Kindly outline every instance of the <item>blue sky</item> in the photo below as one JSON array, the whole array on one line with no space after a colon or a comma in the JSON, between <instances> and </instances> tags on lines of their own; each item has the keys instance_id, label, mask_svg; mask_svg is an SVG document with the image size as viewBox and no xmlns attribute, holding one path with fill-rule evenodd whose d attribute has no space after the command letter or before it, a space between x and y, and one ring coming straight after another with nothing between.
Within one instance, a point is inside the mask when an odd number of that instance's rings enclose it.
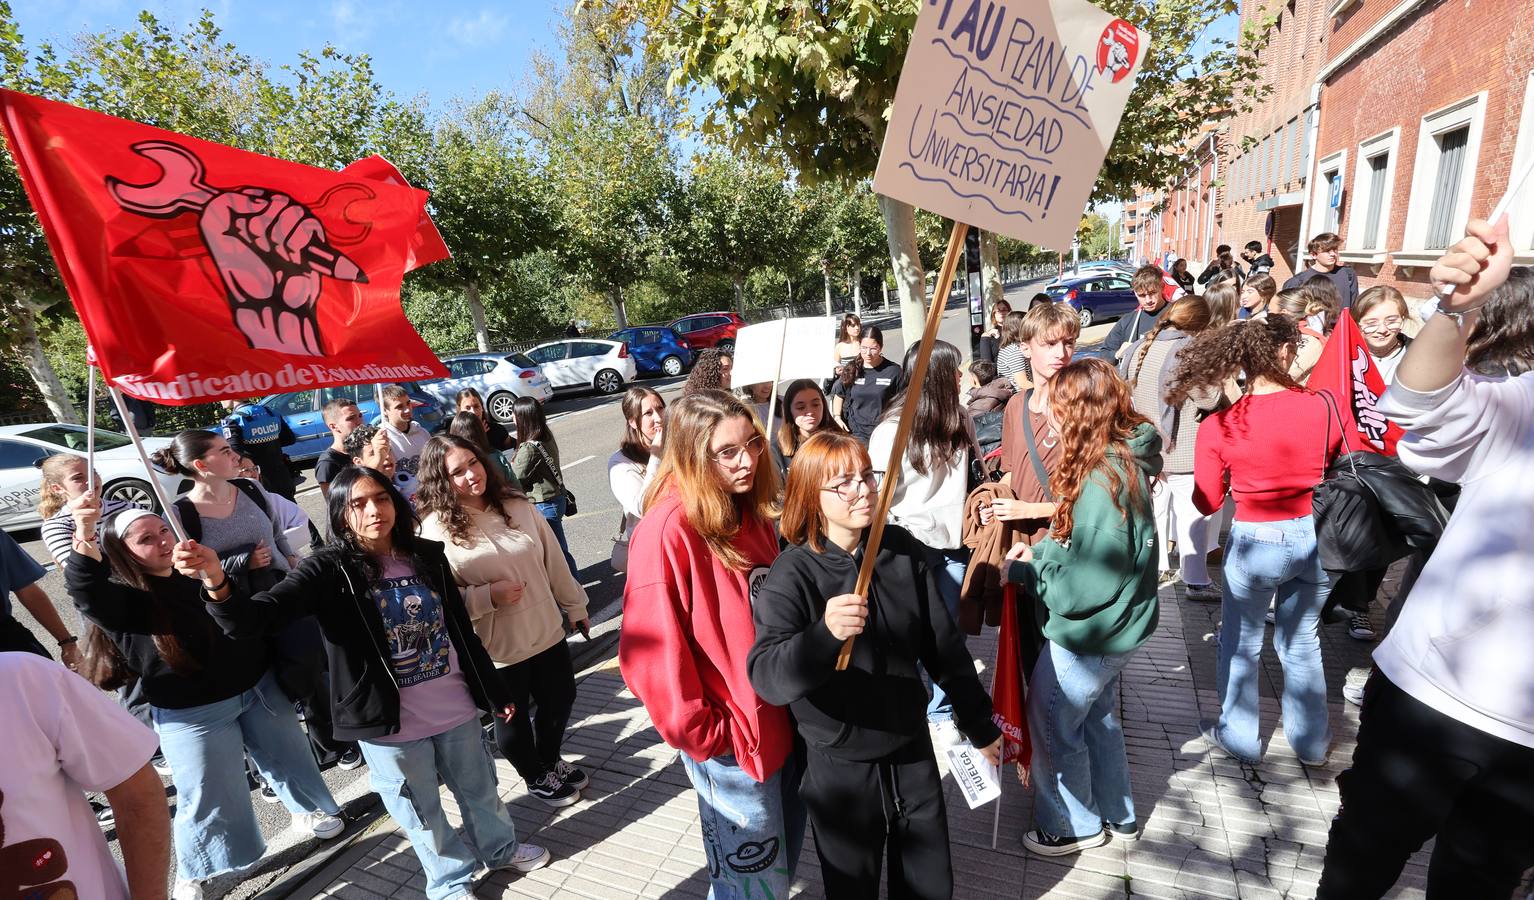
<instances>
[{"instance_id":1,"label":"blue sky","mask_svg":"<svg viewBox=\"0 0 1534 900\"><path fill-rule=\"evenodd\" d=\"M380 83L398 95L408 97L425 91L436 106L456 96L474 97L488 90L513 88L522 83L533 50L551 51L565 4L551 0L436 0L426 4L387 0L57 0L12 0L13 9L30 46L47 39L61 45L79 33L130 29L143 8L177 29L195 20L203 8L211 8L224 32L242 51L276 65L293 61L300 49L318 50L329 41L344 50L371 54Z\"/></svg>"}]
</instances>

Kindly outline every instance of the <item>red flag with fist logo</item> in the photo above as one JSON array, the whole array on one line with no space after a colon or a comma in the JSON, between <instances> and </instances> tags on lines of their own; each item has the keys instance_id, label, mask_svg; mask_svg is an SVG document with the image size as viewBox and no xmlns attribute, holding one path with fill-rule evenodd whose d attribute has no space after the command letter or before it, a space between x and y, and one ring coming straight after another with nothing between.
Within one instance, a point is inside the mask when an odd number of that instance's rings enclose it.
<instances>
[{"instance_id":1,"label":"red flag with fist logo","mask_svg":"<svg viewBox=\"0 0 1534 900\"><path fill-rule=\"evenodd\" d=\"M1326 344L1306 384L1311 391L1331 393L1344 430L1345 450L1355 451L1366 450L1395 456L1397 444L1405 431L1376 410L1376 405L1387 387L1359 330L1348 311L1344 310Z\"/></svg>"},{"instance_id":2,"label":"red flag with fist logo","mask_svg":"<svg viewBox=\"0 0 1534 900\"><path fill-rule=\"evenodd\" d=\"M335 172L284 161L15 92L0 90L0 123L55 260L105 376L124 393L163 404L182 405L331 385L441 377L447 373L401 312L399 294L404 272L448 255L424 211L427 194L408 185L386 163Z\"/></svg>"}]
</instances>

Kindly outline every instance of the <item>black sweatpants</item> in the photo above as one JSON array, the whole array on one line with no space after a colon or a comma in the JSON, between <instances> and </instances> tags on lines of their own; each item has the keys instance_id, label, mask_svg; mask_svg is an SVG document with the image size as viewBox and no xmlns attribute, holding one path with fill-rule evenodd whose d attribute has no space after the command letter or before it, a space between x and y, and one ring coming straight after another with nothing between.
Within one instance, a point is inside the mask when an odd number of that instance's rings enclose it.
<instances>
[{"instance_id":1,"label":"black sweatpants","mask_svg":"<svg viewBox=\"0 0 1534 900\"><path fill-rule=\"evenodd\" d=\"M809 748L800 791L813 831L827 898L878 898L882 858L888 852L888 897L892 900L946 900L952 896L952 874L948 826L939 770L924 736L920 752L907 754L901 762L862 762L836 758Z\"/></svg>"},{"instance_id":2,"label":"black sweatpants","mask_svg":"<svg viewBox=\"0 0 1534 900\"><path fill-rule=\"evenodd\" d=\"M279 684L290 699L303 707L307 736L318 765L322 767L335 763L345 751L357 747L354 742L334 738L327 658L323 640L317 620L310 615L296 620L283 628L273 640L273 667Z\"/></svg>"},{"instance_id":3,"label":"black sweatpants","mask_svg":"<svg viewBox=\"0 0 1534 900\"><path fill-rule=\"evenodd\" d=\"M494 736L500 751L525 781L531 784L552 768L559 759L564 735L576 695L573 667L567 643L563 638L549 648L523 661L497 670L517 710L509 723L496 717L494 724Z\"/></svg>"},{"instance_id":4,"label":"black sweatpants","mask_svg":"<svg viewBox=\"0 0 1534 900\"><path fill-rule=\"evenodd\" d=\"M1428 900L1508 899L1524 871L1534 863L1534 749L1493 736L1444 715L1409 696L1377 669L1367 685L1353 765L1338 777L1342 805L1330 831L1318 900L1369 900L1383 896L1396 881L1410 856L1432 837L1437 837L1428 872Z\"/></svg>"}]
</instances>

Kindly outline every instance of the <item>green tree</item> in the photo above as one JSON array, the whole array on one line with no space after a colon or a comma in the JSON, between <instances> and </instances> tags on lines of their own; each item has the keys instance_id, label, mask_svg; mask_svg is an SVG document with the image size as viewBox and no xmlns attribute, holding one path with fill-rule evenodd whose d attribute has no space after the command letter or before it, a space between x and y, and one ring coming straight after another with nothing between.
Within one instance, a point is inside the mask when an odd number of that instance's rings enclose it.
<instances>
[{"instance_id":1,"label":"green tree","mask_svg":"<svg viewBox=\"0 0 1534 900\"><path fill-rule=\"evenodd\" d=\"M719 272L729 276L736 310L743 315L746 310L745 282L755 270L787 262L798 250L799 224L798 209L783 169L759 161L716 152L696 159L691 178L686 182L685 221L687 258L680 261L688 270L700 273Z\"/></svg>"},{"instance_id":2,"label":"green tree","mask_svg":"<svg viewBox=\"0 0 1534 900\"><path fill-rule=\"evenodd\" d=\"M551 243L554 220L549 204L547 183L514 125L516 109L507 97L493 93L471 104L458 104L437 123L427 161L426 187L431 191L430 212L454 257L421 270L413 277L435 287L461 290L471 319L475 343L482 353L491 347L481 289L498 283L510 273L510 263Z\"/></svg>"},{"instance_id":3,"label":"green tree","mask_svg":"<svg viewBox=\"0 0 1534 900\"><path fill-rule=\"evenodd\" d=\"M867 183L850 186L837 182L830 186L831 196L826 218L821 257L826 284L826 314L832 314L830 284L834 272L847 272L855 311L862 315L862 282L864 273L879 267L887 251L884 228L876 196Z\"/></svg>"},{"instance_id":4,"label":"green tree","mask_svg":"<svg viewBox=\"0 0 1534 900\"><path fill-rule=\"evenodd\" d=\"M656 53L672 65L671 87L700 99L702 131L742 154L770 154L787 158L806 179L864 179L873 174L900 71L919 8L918 0L790 0L773 4L751 0L587 0L609 11L619 24L641 21ZM1239 11L1239 0L1103 0L1101 7L1150 31L1153 42L1093 195L1098 199L1130 196L1137 185L1162 183L1182 167L1181 149L1206 121L1249 106L1261 92L1255 52L1265 43L1269 22L1256 23L1234 41L1208 40L1200 57L1194 57L1195 46L1213 20ZM908 339L919 331L924 290L914 216L908 204L880 198Z\"/></svg>"}]
</instances>

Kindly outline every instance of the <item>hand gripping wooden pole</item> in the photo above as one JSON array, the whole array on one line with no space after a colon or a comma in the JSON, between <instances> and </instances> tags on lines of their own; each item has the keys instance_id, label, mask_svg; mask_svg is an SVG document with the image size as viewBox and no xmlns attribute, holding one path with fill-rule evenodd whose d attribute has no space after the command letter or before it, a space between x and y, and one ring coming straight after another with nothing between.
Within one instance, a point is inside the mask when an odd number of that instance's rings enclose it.
<instances>
[{"instance_id":1,"label":"hand gripping wooden pole","mask_svg":"<svg viewBox=\"0 0 1534 900\"><path fill-rule=\"evenodd\" d=\"M873 515L867 544L853 592L866 599L889 510L902 468L901 463L913 424L932 349L947 302L958 263L963 254L968 225L955 221L929 309L918 355L908 376L907 387L896 433ZM855 637L849 637L842 645L836 664L836 671L844 671L849 663Z\"/></svg>"}]
</instances>

